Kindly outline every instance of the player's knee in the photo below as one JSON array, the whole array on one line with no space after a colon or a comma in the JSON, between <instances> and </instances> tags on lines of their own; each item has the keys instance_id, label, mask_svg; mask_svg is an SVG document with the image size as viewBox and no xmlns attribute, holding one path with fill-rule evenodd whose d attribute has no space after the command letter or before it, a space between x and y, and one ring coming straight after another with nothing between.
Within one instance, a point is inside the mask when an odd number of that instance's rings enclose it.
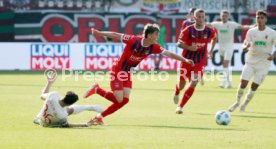
<instances>
[{"instance_id":1,"label":"player's knee","mask_svg":"<svg viewBox=\"0 0 276 149\"><path fill-rule=\"evenodd\" d=\"M248 81L244 80L242 80L240 86L240 88L244 88L243 89L247 87Z\"/></svg>"},{"instance_id":2,"label":"player's knee","mask_svg":"<svg viewBox=\"0 0 276 149\"><path fill-rule=\"evenodd\" d=\"M251 88L252 91L256 91L259 86L258 84L254 83L252 83Z\"/></svg>"},{"instance_id":3,"label":"player's knee","mask_svg":"<svg viewBox=\"0 0 276 149\"><path fill-rule=\"evenodd\" d=\"M129 98L123 98L123 101L122 102L124 105L128 103L129 102Z\"/></svg>"},{"instance_id":4,"label":"player's knee","mask_svg":"<svg viewBox=\"0 0 276 149\"><path fill-rule=\"evenodd\" d=\"M229 65L229 61L228 60L224 60L223 63L223 67L228 67Z\"/></svg>"},{"instance_id":5,"label":"player's knee","mask_svg":"<svg viewBox=\"0 0 276 149\"><path fill-rule=\"evenodd\" d=\"M184 81L180 81L178 87L179 91L180 90L184 89L185 85L186 82Z\"/></svg>"},{"instance_id":6,"label":"player's knee","mask_svg":"<svg viewBox=\"0 0 276 149\"><path fill-rule=\"evenodd\" d=\"M119 110L121 108L129 102L129 99L125 97L124 97L122 101L123 102L118 103L119 107L118 105Z\"/></svg>"}]
</instances>

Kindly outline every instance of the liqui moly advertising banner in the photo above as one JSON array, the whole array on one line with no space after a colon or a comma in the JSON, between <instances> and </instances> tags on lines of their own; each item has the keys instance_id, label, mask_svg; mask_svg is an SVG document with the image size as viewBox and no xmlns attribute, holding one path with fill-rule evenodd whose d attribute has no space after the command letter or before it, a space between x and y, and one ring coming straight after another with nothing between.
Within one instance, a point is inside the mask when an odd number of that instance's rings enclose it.
<instances>
[{"instance_id":1,"label":"liqui moly advertising banner","mask_svg":"<svg viewBox=\"0 0 276 149\"><path fill-rule=\"evenodd\" d=\"M30 63L30 69L33 70L38 70L53 69L57 70L68 69L70 68L70 45L68 44L51 44L37 43L35 44L31 44L30 47L31 54Z\"/></svg>"},{"instance_id":2,"label":"liqui moly advertising banner","mask_svg":"<svg viewBox=\"0 0 276 149\"><path fill-rule=\"evenodd\" d=\"M60 70L64 69L69 70L110 70L114 61L116 61L123 52L124 44L120 43L18 43L15 42L11 43L0 43L0 70L40 70L53 69ZM245 56L246 54L242 52L241 48L242 44L234 44L234 50L232 60L230 66L233 71L241 71L245 63ZM218 45L216 45L213 54L213 58L208 60L205 70L222 70L222 65L220 57L218 50ZM176 60L163 56L160 65L160 70L176 70L179 68L180 62ZM154 69L154 59L153 55L152 55L142 61L136 68L136 70L145 70ZM182 49L178 48L175 43L169 43L165 45L165 49L174 53L181 55ZM276 71L276 58L271 63L270 71Z\"/></svg>"}]
</instances>

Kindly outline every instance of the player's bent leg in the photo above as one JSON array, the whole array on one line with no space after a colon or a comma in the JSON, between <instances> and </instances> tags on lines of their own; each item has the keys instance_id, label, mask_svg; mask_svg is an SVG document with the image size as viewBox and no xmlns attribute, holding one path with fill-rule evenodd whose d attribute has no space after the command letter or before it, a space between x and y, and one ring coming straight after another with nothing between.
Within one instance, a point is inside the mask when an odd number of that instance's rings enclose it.
<instances>
[{"instance_id":1,"label":"player's bent leg","mask_svg":"<svg viewBox=\"0 0 276 149\"><path fill-rule=\"evenodd\" d=\"M240 104L241 99L244 93L244 91L248 83L248 81L246 80L241 80L241 82L236 94L236 102L228 108L229 113L230 112L233 112Z\"/></svg>"},{"instance_id":2,"label":"player's bent leg","mask_svg":"<svg viewBox=\"0 0 276 149\"><path fill-rule=\"evenodd\" d=\"M187 80L180 80L178 84L177 86L176 84L176 90L174 95L173 100L175 104L178 104L179 100L179 95L181 90L185 87L186 81Z\"/></svg>"},{"instance_id":3,"label":"player's bent leg","mask_svg":"<svg viewBox=\"0 0 276 149\"><path fill-rule=\"evenodd\" d=\"M219 86L220 88L224 88L225 87L226 79L224 70L223 68L223 77ZM219 50L222 63L224 65L224 52L225 51ZM224 66L222 67L224 68Z\"/></svg>"},{"instance_id":4,"label":"player's bent leg","mask_svg":"<svg viewBox=\"0 0 276 149\"><path fill-rule=\"evenodd\" d=\"M99 105L73 105L69 107L68 106L67 111L68 115L74 114L78 114L84 111L94 111L100 113L104 111L103 107Z\"/></svg>"},{"instance_id":5,"label":"player's bent leg","mask_svg":"<svg viewBox=\"0 0 276 149\"><path fill-rule=\"evenodd\" d=\"M83 98L87 98L92 95L96 93L97 89L98 87L99 89L99 85L96 83L95 83L91 86L84 92L83 97Z\"/></svg>"},{"instance_id":6,"label":"player's bent leg","mask_svg":"<svg viewBox=\"0 0 276 149\"><path fill-rule=\"evenodd\" d=\"M129 98L131 90L132 89L128 87L124 87L124 93L122 102L119 103L118 109L120 109L121 108L129 102Z\"/></svg>"},{"instance_id":7,"label":"player's bent leg","mask_svg":"<svg viewBox=\"0 0 276 149\"><path fill-rule=\"evenodd\" d=\"M229 70L229 64L230 60L225 59L223 62L224 74L225 86L223 87L228 88L232 88L232 84L231 80L230 76L231 78Z\"/></svg>"},{"instance_id":8,"label":"player's bent leg","mask_svg":"<svg viewBox=\"0 0 276 149\"><path fill-rule=\"evenodd\" d=\"M124 91L122 90L114 90L113 93L116 98L116 101L118 101L113 103L108 107L101 113L97 114L95 118L91 119L88 123L90 125L104 125L104 123L102 119L102 118L107 116L113 113L119 109L120 107L120 102L124 101L123 100Z\"/></svg>"},{"instance_id":9,"label":"player's bent leg","mask_svg":"<svg viewBox=\"0 0 276 149\"><path fill-rule=\"evenodd\" d=\"M122 102L124 95L124 90L116 90L114 91L113 92L113 93L119 103Z\"/></svg>"},{"instance_id":10,"label":"player's bent leg","mask_svg":"<svg viewBox=\"0 0 276 149\"><path fill-rule=\"evenodd\" d=\"M176 109L176 114L181 114L183 113L182 109L188 101L193 94L196 86L197 86L197 84L199 80L198 81L198 77L196 74L195 76L191 82L189 86L186 90L182 99L179 105Z\"/></svg>"},{"instance_id":11,"label":"player's bent leg","mask_svg":"<svg viewBox=\"0 0 276 149\"><path fill-rule=\"evenodd\" d=\"M250 89L249 90L242 105L240 109L240 112L245 112L245 109L248 104L253 98L255 94L257 89L259 86L259 84L253 82Z\"/></svg>"}]
</instances>

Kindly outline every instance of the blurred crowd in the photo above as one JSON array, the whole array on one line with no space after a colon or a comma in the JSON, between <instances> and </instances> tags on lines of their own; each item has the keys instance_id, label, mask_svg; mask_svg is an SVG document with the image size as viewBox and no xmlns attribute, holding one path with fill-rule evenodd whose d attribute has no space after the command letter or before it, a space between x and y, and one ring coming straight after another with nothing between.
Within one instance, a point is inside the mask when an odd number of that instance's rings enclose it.
<instances>
[{"instance_id":1,"label":"blurred crowd","mask_svg":"<svg viewBox=\"0 0 276 149\"><path fill-rule=\"evenodd\" d=\"M13 10L42 10L46 9L61 10L79 10L86 11L84 10L91 11L109 11L111 6L112 0L0 0L0 7Z\"/></svg>"}]
</instances>

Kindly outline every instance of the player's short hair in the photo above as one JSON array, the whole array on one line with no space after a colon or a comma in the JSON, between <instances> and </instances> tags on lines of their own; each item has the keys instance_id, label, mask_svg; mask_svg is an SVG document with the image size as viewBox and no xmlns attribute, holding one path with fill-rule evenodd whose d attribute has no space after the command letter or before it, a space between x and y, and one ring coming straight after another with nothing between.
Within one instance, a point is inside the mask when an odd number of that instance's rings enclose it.
<instances>
[{"instance_id":1,"label":"player's short hair","mask_svg":"<svg viewBox=\"0 0 276 149\"><path fill-rule=\"evenodd\" d=\"M160 30L160 29L158 24L153 24L147 23L149 24L146 24L144 28L143 33L144 38L147 38L148 34L151 34L155 32L155 31L159 32Z\"/></svg>"},{"instance_id":2,"label":"player's short hair","mask_svg":"<svg viewBox=\"0 0 276 149\"><path fill-rule=\"evenodd\" d=\"M202 9L196 9L194 13L194 15L195 17L197 13L204 13L206 12Z\"/></svg>"},{"instance_id":3,"label":"player's short hair","mask_svg":"<svg viewBox=\"0 0 276 149\"><path fill-rule=\"evenodd\" d=\"M195 8L190 8L189 10L189 14L194 14L195 10L197 9Z\"/></svg>"},{"instance_id":4,"label":"player's short hair","mask_svg":"<svg viewBox=\"0 0 276 149\"><path fill-rule=\"evenodd\" d=\"M230 14L228 10L223 10L222 9L221 14L225 14L224 13L229 15Z\"/></svg>"},{"instance_id":5,"label":"player's short hair","mask_svg":"<svg viewBox=\"0 0 276 149\"><path fill-rule=\"evenodd\" d=\"M267 17L267 12L263 10L259 10L257 11L256 12L256 16L259 15L265 15L263 16Z\"/></svg>"},{"instance_id":6,"label":"player's short hair","mask_svg":"<svg viewBox=\"0 0 276 149\"><path fill-rule=\"evenodd\" d=\"M71 91L67 91L67 92L64 98L63 97L63 102L67 105L71 105L75 103L77 100L78 102L79 97L78 99L78 95Z\"/></svg>"}]
</instances>

